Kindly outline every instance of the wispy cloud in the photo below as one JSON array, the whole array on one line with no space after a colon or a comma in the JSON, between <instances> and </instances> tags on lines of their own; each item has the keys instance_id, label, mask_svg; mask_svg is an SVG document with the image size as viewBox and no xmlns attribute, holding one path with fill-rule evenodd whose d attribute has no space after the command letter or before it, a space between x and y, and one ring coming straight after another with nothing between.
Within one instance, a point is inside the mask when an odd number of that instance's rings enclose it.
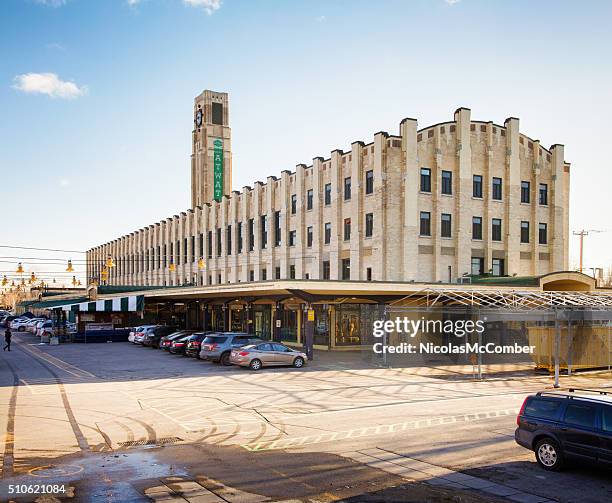
<instances>
[{"instance_id":1,"label":"wispy cloud","mask_svg":"<svg viewBox=\"0 0 612 503\"><path fill-rule=\"evenodd\" d=\"M128 5L131 7L135 6L141 2L141 0L126 0Z\"/></svg>"},{"instance_id":2,"label":"wispy cloud","mask_svg":"<svg viewBox=\"0 0 612 503\"><path fill-rule=\"evenodd\" d=\"M460 2L462 0L445 0L445 3L451 6L452 6Z\"/></svg>"},{"instance_id":3,"label":"wispy cloud","mask_svg":"<svg viewBox=\"0 0 612 503\"><path fill-rule=\"evenodd\" d=\"M14 78L13 88L28 94L43 94L53 98L72 99L83 96L87 93L87 86L79 86L73 82L61 80L55 73L28 73L19 75Z\"/></svg>"},{"instance_id":4,"label":"wispy cloud","mask_svg":"<svg viewBox=\"0 0 612 503\"><path fill-rule=\"evenodd\" d=\"M67 179L67 178L63 178L59 180L59 185L63 187L70 185L70 180Z\"/></svg>"},{"instance_id":5,"label":"wispy cloud","mask_svg":"<svg viewBox=\"0 0 612 503\"><path fill-rule=\"evenodd\" d=\"M327 20L327 16L323 15L321 15L316 18L317 22L322 23L326 21Z\"/></svg>"},{"instance_id":6,"label":"wispy cloud","mask_svg":"<svg viewBox=\"0 0 612 503\"><path fill-rule=\"evenodd\" d=\"M49 43L45 45L46 48L50 50L52 50L65 51L66 49L63 45L59 43L53 42L54 43Z\"/></svg>"},{"instance_id":7,"label":"wispy cloud","mask_svg":"<svg viewBox=\"0 0 612 503\"><path fill-rule=\"evenodd\" d=\"M183 0L184 4L195 7L200 7L204 9L208 15L211 15L221 7L221 0Z\"/></svg>"},{"instance_id":8,"label":"wispy cloud","mask_svg":"<svg viewBox=\"0 0 612 503\"><path fill-rule=\"evenodd\" d=\"M55 8L60 7L66 4L68 0L35 0L36 3L39 4Z\"/></svg>"}]
</instances>

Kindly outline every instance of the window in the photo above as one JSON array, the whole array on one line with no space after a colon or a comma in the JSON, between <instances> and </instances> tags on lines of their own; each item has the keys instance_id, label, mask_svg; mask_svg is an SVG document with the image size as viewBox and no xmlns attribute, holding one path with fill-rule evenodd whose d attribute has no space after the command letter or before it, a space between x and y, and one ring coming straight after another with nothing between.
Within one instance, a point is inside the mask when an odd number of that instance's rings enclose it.
<instances>
[{"instance_id":1,"label":"window","mask_svg":"<svg viewBox=\"0 0 612 503\"><path fill-rule=\"evenodd\" d=\"M482 217L473 216L472 221L472 239L477 240L481 240L482 238Z\"/></svg>"},{"instance_id":2,"label":"window","mask_svg":"<svg viewBox=\"0 0 612 503\"><path fill-rule=\"evenodd\" d=\"M556 419L560 410L562 401L558 400L548 400L533 398L526 403L524 414L530 417L535 417L545 419Z\"/></svg>"},{"instance_id":3,"label":"window","mask_svg":"<svg viewBox=\"0 0 612 503\"><path fill-rule=\"evenodd\" d=\"M261 278L263 281L267 280L267 270L266 268L262 268L261 273Z\"/></svg>"},{"instance_id":4,"label":"window","mask_svg":"<svg viewBox=\"0 0 612 503\"><path fill-rule=\"evenodd\" d=\"M294 193L292 196L291 194L291 214L296 214L297 208L297 197Z\"/></svg>"},{"instance_id":5,"label":"window","mask_svg":"<svg viewBox=\"0 0 612 503\"><path fill-rule=\"evenodd\" d=\"M473 175L473 197L478 198L482 198L483 196L483 187L482 180L483 180L481 175Z\"/></svg>"},{"instance_id":6,"label":"window","mask_svg":"<svg viewBox=\"0 0 612 503\"><path fill-rule=\"evenodd\" d=\"M253 282L255 278L254 275L254 270L250 270L249 273L249 281Z\"/></svg>"},{"instance_id":7,"label":"window","mask_svg":"<svg viewBox=\"0 0 612 503\"><path fill-rule=\"evenodd\" d=\"M212 258L213 252L212 235L212 231L208 231L207 240L207 256L209 259Z\"/></svg>"},{"instance_id":8,"label":"window","mask_svg":"<svg viewBox=\"0 0 612 503\"><path fill-rule=\"evenodd\" d=\"M232 251L232 229L231 225L227 225L226 240L226 245L227 255L231 255Z\"/></svg>"},{"instance_id":9,"label":"window","mask_svg":"<svg viewBox=\"0 0 612 503\"><path fill-rule=\"evenodd\" d=\"M176 243L175 254L176 260L176 264L179 265L180 265L181 254L180 251L180 240L177 240ZM137 267L137 272L139 272L138 267L139 263L138 262L136 263Z\"/></svg>"},{"instance_id":10,"label":"window","mask_svg":"<svg viewBox=\"0 0 612 503\"><path fill-rule=\"evenodd\" d=\"M548 188L547 184L540 183L539 188L539 204L542 205L547 205L548 203Z\"/></svg>"},{"instance_id":11,"label":"window","mask_svg":"<svg viewBox=\"0 0 612 503\"><path fill-rule=\"evenodd\" d=\"M496 218L492 218L492 232L491 239L494 241L501 241L502 239L502 223L501 219Z\"/></svg>"},{"instance_id":12,"label":"window","mask_svg":"<svg viewBox=\"0 0 612 503\"><path fill-rule=\"evenodd\" d=\"M328 261L323 261L322 265L323 279L325 280L329 280L330 278L330 262Z\"/></svg>"},{"instance_id":13,"label":"window","mask_svg":"<svg viewBox=\"0 0 612 503\"><path fill-rule=\"evenodd\" d=\"M423 192L431 192L431 170L428 168L421 168L420 173L420 190Z\"/></svg>"},{"instance_id":14,"label":"window","mask_svg":"<svg viewBox=\"0 0 612 503\"><path fill-rule=\"evenodd\" d=\"M325 223L324 228L324 244L330 244L331 240L331 223L327 222L329 223Z\"/></svg>"},{"instance_id":15,"label":"window","mask_svg":"<svg viewBox=\"0 0 612 503\"><path fill-rule=\"evenodd\" d=\"M351 178L347 176L344 180L344 200L350 200L351 198Z\"/></svg>"},{"instance_id":16,"label":"window","mask_svg":"<svg viewBox=\"0 0 612 503\"><path fill-rule=\"evenodd\" d=\"M202 257L204 256L204 235L205 234L201 233L199 235L199 256ZM158 248L157 254L159 255L159 245Z\"/></svg>"},{"instance_id":17,"label":"window","mask_svg":"<svg viewBox=\"0 0 612 503\"><path fill-rule=\"evenodd\" d=\"M372 237L373 233L373 213L367 213L365 216L365 237L368 238Z\"/></svg>"},{"instance_id":18,"label":"window","mask_svg":"<svg viewBox=\"0 0 612 503\"><path fill-rule=\"evenodd\" d=\"M522 181L521 184L521 203L529 203L530 201L530 182L528 181Z\"/></svg>"},{"instance_id":19,"label":"window","mask_svg":"<svg viewBox=\"0 0 612 503\"><path fill-rule=\"evenodd\" d=\"M313 208L313 189L308 189L307 194L307 210L312 210Z\"/></svg>"},{"instance_id":20,"label":"window","mask_svg":"<svg viewBox=\"0 0 612 503\"><path fill-rule=\"evenodd\" d=\"M547 244L547 224L545 223L539 223L539 244Z\"/></svg>"},{"instance_id":21,"label":"window","mask_svg":"<svg viewBox=\"0 0 612 503\"><path fill-rule=\"evenodd\" d=\"M442 194L449 195L453 194L452 193L452 172L448 171L442 171L442 185L441 190Z\"/></svg>"},{"instance_id":22,"label":"window","mask_svg":"<svg viewBox=\"0 0 612 503\"><path fill-rule=\"evenodd\" d=\"M586 404L568 404L565 412L564 419L566 423L580 427L589 428L594 428L595 426L596 412L597 410L594 406Z\"/></svg>"},{"instance_id":23,"label":"window","mask_svg":"<svg viewBox=\"0 0 612 503\"><path fill-rule=\"evenodd\" d=\"M492 199L497 200L502 200L502 179L497 177L493 177L492 184Z\"/></svg>"},{"instance_id":24,"label":"window","mask_svg":"<svg viewBox=\"0 0 612 503\"><path fill-rule=\"evenodd\" d=\"M296 232L295 230L291 230L289 233L289 246L295 246L296 242Z\"/></svg>"},{"instance_id":25,"label":"window","mask_svg":"<svg viewBox=\"0 0 612 503\"><path fill-rule=\"evenodd\" d=\"M603 406L602 409L602 427L603 431L610 432L612 432L612 406Z\"/></svg>"},{"instance_id":26,"label":"window","mask_svg":"<svg viewBox=\"0 0 612 503\"><path fill-rule=\"evenodd\" d=\"M327 183L326 185L325 183L324 194L324 204L327 206L331 204L331 183Z\"/></svg>"},{"instance_id":27,"label":"window","mask_svg":"<svg viewBox=\"0 0 612 503\"><path fill-rule=\"evenodd\" d=\"M211 112L211 121L213 124L222 125L223 123L223 103L214 102L212 103Z\"/></svg>"},{"instance_id":28,"label":"window","mask_svg":"<svg viewBox=\"0 0 612 503\"><path fill-rule=\"evenodd\" d=\"M221 256L222 252L222 242L221 244L222 229L217 227L216 232L216 250L217 256Z\"/></svg>"},{"instance_id":29,"label":"window","mask_svg":"<svg viewBox=\"0 0 612 503\"><path fill-rule=\"evenodd\" d=\"M366 174L365 193L368 194L372 194L374 191L374 183L373 170L370 170L366 172Z\"/></svg>"},{"instance_id":30,"label":"window","mask_svg":"<svg viewBox=\"0 0 612 503\"><path fill-rule=\"evenodd\" d=\"M492 258L492 275L495 276L503 276L504 274L504 259L498 259L494 258L493 260Z\"/></svg>"},{"instance_id":31,"label":"window","mask_svg":"<svg viewBox=\"0 0 612 503\"><path fill-rule=\"evenodd\" d=\"M243 247L242 225L242 222L238 222L240 223L237 223L237 254L238 254L242 253Z\"/></svg>"},{"instance_id":32,"label":"window","mask_svg":"<svg viewBox=\"0 0 612 503\"><path fill-rule=\"evenodd\" d=\"M260 218L261 241L261 248L264 249L267 247L267 215L261 215Z\"/></svg>"},{"instance_id":33,"label":"window","mask_svg":"<svg viewBox=\"0 0 612 503\"><path fill-rule=\"evenodd\" d=\"M248 222L248 247L249 251L253 251L254 249L255 242L254 225L254 219L250 218Z\"/></svg>"},{"instance_id":34,"label":"window","mask_svg":"<svg viewBox=\"0 0 612 503\"><path fill-rule=\"evenodd\" d=\"M474 275L479 276L484 274L484 258L480 257L472 257L471 260L471 274Z\"/></svg>"},{"instance_id":35,"label":"window","mask_svg":"<svg viewBox=\"0 0 612 503\"><path fill-rule=\"evenodd\" d=\"M295 265L290 265L289 272L289 278L291 279L295 279L296 277L296 269Z\"/></svg>"},{"instance_id":36,"label":"window","mask_svg":"<svg viewBox=\"0 0 612 503\"><path fill-rule=\"evenodd\" d=\"M275 266L275 279L281 279L281 269L278 265L276 268Z\"/></svg>"},{"instance_id":37,"label":"window","mask_svg":"<svg viewBox=\"0 0 612 503\"><path fill-rule=\"evenodd\" d=\"M452 234L452 226L451 215L449 214L443 214L445 213L441 214L441 237L450 238Z\"/></svg>"},{"instance_id":38,"label":"window","mask_svg":"<svg viewBox=\"0 0 612 503\"><path fill-rule=\"evenodd\" d=\"M350 259L346 258L342 260L341 264L342 270L342 280L350 280Z\"/></svg>"},{"instance_id":39,"label":"window","mask_svg":"<svg viewBox=\"0 0 612 503\"><path fill-rule=\"evenodd\" d=\"M346 218L345 220L344 218L344 240L346 241L350 240L351 234L351 220L350 218Z\"/></svg>"},{"instance_id":40,"label":"window","mask_svg":"<svg viewBox=\"0 0 612 503\"><path fill-rule=\"evenodd\" d=\"M431 231L430 212L420 212L420 235L425 236L429 236L431 235Z\"/></svg>"},{"instance_id":41,"label":"window","mask_svg":"<svg viewBox=\"0 0 612 503\"><path fill-rule=\"evenodd\" d=\"M274 218L275 240L275 246L280 246L281 242L281 237L280 216L280 211L275 211L274 214Z\"/></svg>"},{"instance_id":42,"label":"window","mask_svg":"<svg viewBox=\"0 0 612 503\"><path fill-rule=\"evenodd\" d=\"M366 270L366 280L368 281L372 281L372 269L371 267L367 267ZM611 418L611 426L612 424L612 416Z\"/></svg>"},{"instance_id":43,"label":"window","mask_svg":"<svg viewBox=\"0 0 612 503\"><path fill-rule=\"evenodd\" d=\"M529 222L527 221L521 221L521 226L520 237L521 243L529 243Z\"/></svg>"},{"instance_id":44,"label":"window","mask_svg":"<svg viewBox=\"0 0 612 503\"><path fill-rule=\"evenodd\" d=\"M307 247L312 247L313 243L313 228L314 227L310 226L308 227L307 228Z\"/></svg>"}]
</instances>

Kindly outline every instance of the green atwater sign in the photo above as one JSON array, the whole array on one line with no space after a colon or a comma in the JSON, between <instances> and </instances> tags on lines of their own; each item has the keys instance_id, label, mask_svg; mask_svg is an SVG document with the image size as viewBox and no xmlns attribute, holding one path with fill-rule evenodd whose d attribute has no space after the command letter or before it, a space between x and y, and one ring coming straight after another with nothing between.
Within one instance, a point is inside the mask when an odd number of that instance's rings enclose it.
<instances>
[{"instance_id":1,"label":"green atwater sign","mask_svg":"<svg viewBox=\"0 0 612 503\"><path fill-rule=\"evenodd\" d=\"M214 201L220 202L223 196L223 143L221 139L215 139L213 143L214 147L213 160L213 165L214 169L213 173L214 177Z\"/></svg>"}]
</instances>

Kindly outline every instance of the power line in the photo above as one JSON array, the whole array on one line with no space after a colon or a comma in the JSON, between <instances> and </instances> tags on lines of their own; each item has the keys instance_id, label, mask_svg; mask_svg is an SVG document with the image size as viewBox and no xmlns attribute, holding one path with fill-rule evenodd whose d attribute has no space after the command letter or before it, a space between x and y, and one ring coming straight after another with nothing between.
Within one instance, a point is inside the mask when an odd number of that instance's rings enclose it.
<instances>
[{"instance_id":1,"label":"power line","mask_svg":"<svg viewBox=\"0 0 612 503\"><path fill-rule=\"evenodd\" d=\"M0 245L0 248L20 249L27 250L46 251L57 252L74 253L85 254L85 251L75 250L52 249L48 248L44 248L28 247L12 245Z\"/></svg>"}]
</instances>

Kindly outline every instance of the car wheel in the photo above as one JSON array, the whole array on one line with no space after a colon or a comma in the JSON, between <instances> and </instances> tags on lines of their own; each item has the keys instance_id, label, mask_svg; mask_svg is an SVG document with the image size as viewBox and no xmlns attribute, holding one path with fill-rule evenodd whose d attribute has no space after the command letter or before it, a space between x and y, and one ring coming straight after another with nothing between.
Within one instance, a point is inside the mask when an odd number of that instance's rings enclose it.
<instances>
[{"instance_id":1,"label":"car wheel","mask_svg":"<svg viewBox=\"0 0 612 503\"><path fill-rule=\"evenodd\" d=\"M558 443L554 440L550 438L544 438L537 442L535 449L536 460L540 466L546 470L553 471L557 471L561 470L564 463L563 453Z\"/></svg>"},{"instance_id":2,"label":"car wheel","mask_svg":"<svg viewBox=\"0 0 612 503\"><path fill-rule=\"evenodd\" d=\"M304 359L301 357L296 357L293 362L293 366L296 368L300 368L303 367L304 363Z\"/></svg>"},{"instance_id":3,"label":"car wheel","mask_svg":"<svg viewBox=\"0 0 612 503\"><path fill-rule=\"evenodd\" d=\"M223 353L220 358L220 362L223 366L227 366L231 365L230 358L230 354L226 352L227 353Z\"/></svg>"},{"instance_id":4,"label":"car wheel","mask_svg":"<svg viewBox=\"0 0 612 503\"><path fill-rule=\"evenodd\" d=\"M23 332L25 330L23 326L20 326L18 329L19 332Z\"/></svg>"},{"instance_id":5,"label":"car wheel","mask_svg":"<svg viewBox=\"0 0 612 503\"><path fill-rule=\"evenodd\" d=\"M251 369L256 371L261 369L262 365L261 361L258 359L254 359L250 362L249 366Z\"/></svg>"}]
</instances>

